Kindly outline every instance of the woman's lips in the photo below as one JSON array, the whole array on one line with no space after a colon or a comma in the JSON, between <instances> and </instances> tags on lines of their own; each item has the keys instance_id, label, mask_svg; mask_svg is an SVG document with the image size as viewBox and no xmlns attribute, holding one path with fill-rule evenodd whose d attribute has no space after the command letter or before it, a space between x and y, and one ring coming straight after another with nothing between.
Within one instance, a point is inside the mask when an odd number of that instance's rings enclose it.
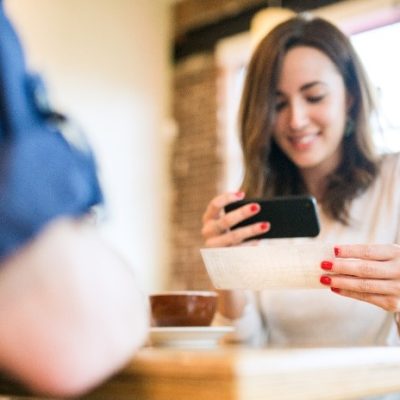
<instances>
[{"instance_id":1,"label":"woman's lips","mask_svg":"<svg viewBox=\"0 0 400 400\"><path fill-rule=\"evenodd\" d=\"M315 142L319 136L317 132L312 134L307 134L295 136L288 137L289 142L294 149L299 151L303 151L307 150L312 147L312 146Z\"/></svg>"}]
</instances>

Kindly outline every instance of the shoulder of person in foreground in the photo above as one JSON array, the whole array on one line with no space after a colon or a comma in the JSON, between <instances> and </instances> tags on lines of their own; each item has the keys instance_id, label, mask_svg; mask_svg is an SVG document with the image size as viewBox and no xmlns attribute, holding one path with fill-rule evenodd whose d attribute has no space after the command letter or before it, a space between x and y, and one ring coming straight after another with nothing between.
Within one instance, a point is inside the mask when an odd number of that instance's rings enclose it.
<instances>
[{"instance_id":1,"label":"shoulder of person in foreground","mask_svg":"<svg viewBox=\"0 0 400 400\"><path fill-rule=\"evenodd\" d=\"M23 383L34 392L60 396L76 395L87 391L124 366L136 350L145 341L148 324L148 308L146 299L139 289L132 271L119 256L114 253L93 229L71 219L58 219L50 224L30 243L2 262L0 270L0 368Z\"/></svg>"},{"instance_id":2,"label":"shoulder of person in foreground","mask_svg":"<svg viewBox=\"0 0 400 400\"><path fill-rule=\"evenodd\" d=\"M60 116L47 106L40 79L28 73L22 48L11 24L3 11L3 2L0 1L0 248L0 370L18 379L33 391L55 396L72 396L85 392L123 366L145 339L148 325L148 307L131 271L94 230L87 227L82 221L92 207L102 202L102 192L98 181L95 161L90 149L68 141L59 129Z\"/></svg>"}]
</instances>

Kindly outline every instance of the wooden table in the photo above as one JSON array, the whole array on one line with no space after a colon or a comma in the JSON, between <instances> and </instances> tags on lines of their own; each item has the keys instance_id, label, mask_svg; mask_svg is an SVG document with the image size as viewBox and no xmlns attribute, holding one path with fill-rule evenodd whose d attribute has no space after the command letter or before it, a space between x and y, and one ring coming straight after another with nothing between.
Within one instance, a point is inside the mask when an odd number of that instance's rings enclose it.
<instances>
[{"instance_id":1,"label":"wooden table","mask_svg":"<svg viewBox=\"0 0 400 400\"><path fill-rule=\"evenodd\" d=\"M132 400L278 400L295 399L314 400L357 399L364 396L400 391L400 348L376 347L269 350L265 349L247 349L236 347L220 347L214 349L194 350L151 348L143 348L125 369L92 392L82 398L89 400Z\"/></svg>"},{"instance_id":2,"label":"wooden table","mask_svg":"<svg viewBox=\"0 0 400 400\"><path fill-rule=\"evenodd\" d=\"M400 348L356 348L268 350L223 347L212 350L200 350L144 349L123 372L89 395L87 399L104 399L106 394L112 398L146 400L262 400L271 399L275 400L296 399L313 400L355 399L361 396L400 391Z\"/></svg>"}]
</instances>

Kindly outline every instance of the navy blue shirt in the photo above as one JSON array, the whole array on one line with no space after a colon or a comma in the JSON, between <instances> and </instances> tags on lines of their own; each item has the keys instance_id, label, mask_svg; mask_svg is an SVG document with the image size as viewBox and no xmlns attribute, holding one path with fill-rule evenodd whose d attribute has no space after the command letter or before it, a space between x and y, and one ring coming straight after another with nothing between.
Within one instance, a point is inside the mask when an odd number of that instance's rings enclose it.
<instances>
[{"instance_id":1,"label":"navy blue shirt","mask_svg":"<svg viewBox=\"0 0 400 400\"><path fill-rule=\"evenodd\" d=\"M58 217L65 216L77 217L87 213L92 206L102 201L102 196L97 176L94 158L88 146L81 141L79 145L68 140L62 133L62 127L70 124L66 118L54 112L47 103L45 90L40 77L30 74L26 69L23 51L17 36L4 12L3 1L0 0L0 260L9 255L34 237L48 223Z\"/></svg>"}]
</instances>

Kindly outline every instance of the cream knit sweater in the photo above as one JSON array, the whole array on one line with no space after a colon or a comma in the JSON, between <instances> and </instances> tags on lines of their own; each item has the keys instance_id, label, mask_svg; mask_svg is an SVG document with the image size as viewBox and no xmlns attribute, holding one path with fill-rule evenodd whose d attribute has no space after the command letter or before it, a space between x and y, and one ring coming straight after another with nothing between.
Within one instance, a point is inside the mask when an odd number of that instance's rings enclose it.
<instances>
[{"instance_id":1,"label":"cream knit sweater","mask_svg":"<svg viewBox=\"0 0 400 400\"><path fill-rule=\"evenodd\" d=\"M340 296L327 289L310 289L292 290L271 290L254 293L248 292L249 301L242 318L234 321L229 321L219 315L217 324L233 324L237 327L233 340L258 345L265 345L277 347L306 346L354 346L399 345L400 343L393 314L387 312L382 309L370 304ZM287 242L288 246L294 241L314 240L332 244L367 243L400 243L400 154L389 154L384 156L380 175L369 189L352 203L350 210L351 226L345 226L328 218L320 209L321 233L316 239L275 239ZM260 243L260 245L269 245L267 240Z\"/></svg>"}]
</instances>

